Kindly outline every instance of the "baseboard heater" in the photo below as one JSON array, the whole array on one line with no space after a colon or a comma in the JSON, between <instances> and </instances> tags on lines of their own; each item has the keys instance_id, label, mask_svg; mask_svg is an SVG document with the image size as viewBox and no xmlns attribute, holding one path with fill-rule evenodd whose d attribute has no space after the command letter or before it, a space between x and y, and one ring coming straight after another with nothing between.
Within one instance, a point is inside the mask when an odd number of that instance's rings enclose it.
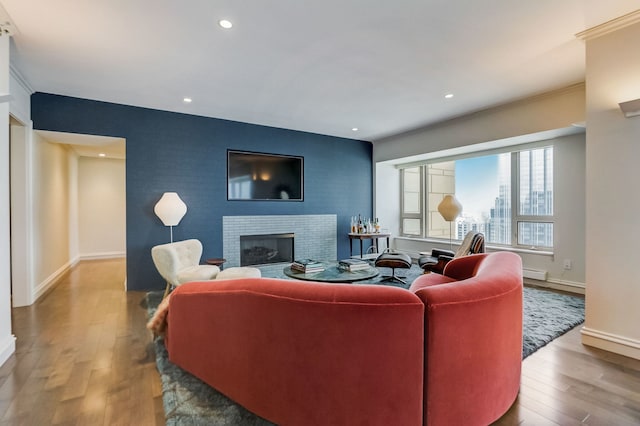
<instances>
[{"instance_id":1,"label":"baseboard heater","mask_svg":"<svg viewBox=\"0 0 640 426\"><path fill-rule=\"evenodd\" d=\"M523 277L526 278L538 280L542 281L546 281L547 275L547 271L543 270L539 270L526 268L523 268Z\"/></svg>"}]
</instances>

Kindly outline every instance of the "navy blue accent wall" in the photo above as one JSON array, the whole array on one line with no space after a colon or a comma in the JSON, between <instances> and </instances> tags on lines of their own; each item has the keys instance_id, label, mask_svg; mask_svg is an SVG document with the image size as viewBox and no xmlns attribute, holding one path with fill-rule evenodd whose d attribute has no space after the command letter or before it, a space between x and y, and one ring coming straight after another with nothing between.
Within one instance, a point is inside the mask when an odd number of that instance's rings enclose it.
<instances>
[{"instance_id":1,"label":"navy blue accent wall","mask_svg":"<svg viewBox=\"0 0 640 426\"><path fill-rule=\"evenodd\" d=\"M204 248L203 258L222 256L222 216L241 215L337 214L338 258L349 256L349 241L347 236L351 216L359 213L369 217L372 213L372 145L368 142L230 121L35 92L31 98L33 129L126 138L126 213L127 283L130 290L163 289L164 282L155 269L150 256L151 246L169 242L169 231L154 214L153 207L165 191L176 191L188 206L188 213L174 229L174 240L196 238L202 241ZM230 149L304 156L304 201L227 201L226 196L226 153Z\"/></svg>"}]
</instances>

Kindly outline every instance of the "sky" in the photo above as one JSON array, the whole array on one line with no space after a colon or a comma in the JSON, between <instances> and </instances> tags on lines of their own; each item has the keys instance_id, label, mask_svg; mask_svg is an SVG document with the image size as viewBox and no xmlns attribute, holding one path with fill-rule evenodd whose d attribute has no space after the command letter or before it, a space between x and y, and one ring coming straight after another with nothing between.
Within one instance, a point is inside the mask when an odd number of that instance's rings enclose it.
<instances>
[{"instance_id":1,"label":"sky","mask_svg":"<svg viewBox=\"0 0 640 426\"><path fill-rule=\"evenodd\" d=\"M462 215L469 215L481 218L483 213L488 215L491 208L494 207L495 199L498 195L499 188L498 171L498 155L492 155L488 156L478 157L468 159L456 160L456 197L463 206Z\"/></svg>"}]
</instances>

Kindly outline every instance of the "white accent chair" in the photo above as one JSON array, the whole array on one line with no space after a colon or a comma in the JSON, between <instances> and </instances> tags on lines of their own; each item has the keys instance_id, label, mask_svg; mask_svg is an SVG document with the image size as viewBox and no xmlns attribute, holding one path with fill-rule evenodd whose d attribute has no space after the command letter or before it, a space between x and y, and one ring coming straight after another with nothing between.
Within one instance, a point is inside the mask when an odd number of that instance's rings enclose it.
<instances>
[{"instance_id":1,"label":"white accent chair","mask_svg":"<svg viewBox=\"0 0 640 426\"><path fill-rule=\"evenodd\" d=\"M187 282L214 280L220 271L219 267L214 265L199 265L203 250L202 243L196 239L187 240L154 246L151 251L153 261L159 273L167 282L164 297L168 294L171 289Z\"/></svg>"}]
</instances>

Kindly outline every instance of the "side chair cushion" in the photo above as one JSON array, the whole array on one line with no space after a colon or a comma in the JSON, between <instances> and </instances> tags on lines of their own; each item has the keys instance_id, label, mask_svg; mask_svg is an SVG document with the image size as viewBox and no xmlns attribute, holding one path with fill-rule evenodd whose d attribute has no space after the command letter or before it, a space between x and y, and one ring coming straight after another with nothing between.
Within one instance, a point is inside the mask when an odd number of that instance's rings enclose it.
<instances>
[{"instance_id":1,"label":"side chair cushion","mask_svg":"<svg viewBox=\"0 0 640 426\"><path fill-rule=\"evenodd\" d=\"M485 252L484 245L484 236L481 234L476 234L473 239L471 243L471 245L469 249L469 253L474 254L483 253Z\"/></svg>"},{"instance_id":2,"label":"side chair cushion","mask_svg":"<svg viewBox=\"0 0 640 426\"><path fill-rule=\"evenodd\" d=\"M252 267L229 267L219 273L216 278L218 280L228 279L249 278L261 278L261 273L260 269Z\"/></svg>"},{"instance_id":3,"label":"side chair cushion","mask_svg":"<svg viewBox=\"0 0 640 426\"><path fill-rule=\"evenodd\" d=\"M212 280L216 278L220 271L219 267L214 265L196 265L180 270L177 274L177 279L180 284L186 283L187 282Z\"/></svg>"}]
</instances>

